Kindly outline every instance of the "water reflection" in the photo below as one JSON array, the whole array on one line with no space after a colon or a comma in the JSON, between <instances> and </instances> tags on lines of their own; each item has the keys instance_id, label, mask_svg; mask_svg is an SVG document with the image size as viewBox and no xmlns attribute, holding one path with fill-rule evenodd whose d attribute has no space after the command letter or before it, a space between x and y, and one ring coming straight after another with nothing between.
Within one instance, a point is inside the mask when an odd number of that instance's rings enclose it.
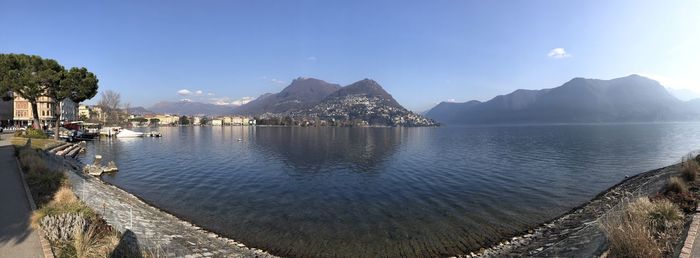
<instances>
[{"instance_id":1,"label":"water reflection","mask_svg":"<svg viewBox=\"0 0 700 258\"><path fill-rule=\"evenodd\" d=\"M124 139L96 142L88 146L88 156L99 152L107 160L115 160L120 168L119 172L103 179L169 211L252 246L261 248L283 256L406 256L410 257L447 256L466 252L552 218L586 201L602 190L631 175L673 163L686 153L700 146L700 126L696 124L632 124L628 125L581 125L413 128L297 128L275 127L202 127L160 128L164 138Z\"/></svg>"},{"instance_id":2,"label":"water reflection","mask_svg":"<svg viewBox=\"0 0 700 258\"><path fill-rule=\"evenodd\" d=\"M400 128L332 128L325 127L311 128L297 128L269 127L269 128L256 128L252 141L255 147L267 152L271 152L289 167L294 168L293 172L306 173L312 173L321 171L334 172L326 169L330 166L341 166L349 168L354 172L363 173L376 172L375 168L388 159L401 143L401 136L398 132Z\"/></svg>"}]
</instances>

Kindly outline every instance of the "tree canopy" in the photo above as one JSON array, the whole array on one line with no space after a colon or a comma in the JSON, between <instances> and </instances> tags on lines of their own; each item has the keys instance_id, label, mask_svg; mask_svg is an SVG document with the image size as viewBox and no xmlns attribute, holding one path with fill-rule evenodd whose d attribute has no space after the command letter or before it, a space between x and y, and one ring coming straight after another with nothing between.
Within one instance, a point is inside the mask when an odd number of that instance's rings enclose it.
<instances>
[{"instance_id":1,"label":"tree canopy","mask_svg":"<svg viewBox=\"0 0 700 258\"><path fill-rule=\"evenodd\" d=\"M31 105L33 111L32 116L36 127L39 123L39 118L36 104L40 97L45 96L52 98L56 101L56 112L54 113L57 121L57 126L60 118L59 102L66 99L70 99L77 103L93 97L96 95L98 87L98 81L96 76L85 68L72 68L68 71L56 61L52 59L46 59L36 55L14 54L0 54L0 92L4 94L11 92L27 100Z\"/></svg>"},{"instance_id":2,"label":"tree canopy","mask_svg":"<svg viewBox=\"0 0 700 258\"><path fill-rule=\"evenodd\" d=\"M97 94L98 84L98 80L96 76L83 67L80 68L74 67L64 72L58 87L49 88L48 95L58 100L69 99L77 103L90 99Z\"/></svg>"},{"instance_id":3,"label":"tree canopy","mask_svg":"<svg viewBox=\"0 0 700 258\"><path fill-rule=\"evenodd\" d=\"M190 122L187 116L181 116L179 119L179 124L182 125L189 125L190 123Z\"/></svg>"}]
</instances>

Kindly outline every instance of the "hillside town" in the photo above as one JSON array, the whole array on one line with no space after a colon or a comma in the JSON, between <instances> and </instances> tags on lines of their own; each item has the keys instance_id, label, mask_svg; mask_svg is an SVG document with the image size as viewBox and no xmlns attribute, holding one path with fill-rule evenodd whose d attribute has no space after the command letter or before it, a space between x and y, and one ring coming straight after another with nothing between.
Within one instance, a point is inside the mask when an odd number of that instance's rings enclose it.
<instances>
[{"instance_id":1,"label":"hillside town","mask_svg":"<svg viewBox=\"0 0 700 258\"><path fill-rule=\"evenodd\" d=\"M57 102L50 97L42 96L37 100L37 111L40 123L39 127L46 130L52 130L56 121L56 112L60 112L60 124L65 126L77 123L104 126L145 127L168 126L184 126L188 125L203 126L209 125L214 126L241 126L256 125L256 119L248 116L234 115L210 116L183 116L176 114L138 113L130 112L128 107L118 108L113 110L105 106L76 103L69 99ZM4 110L0 114L0 124L3 128L20 129L33 127L32 108L29 101L13 93L10 100L0 101L0 107Z\"/></svg>"},{"instance_id":2,"label":"hillside town","mask_svg":"<svg viewBox=\"0 0 700 258\"><path fill-rule=\"evenodd\" d=\"M53 130L56 120L55 112L60 112L60 124L64 125L73 124L86 124L99 127L105 126L142 127L185 126L243 126L266 125L293 126L433 126L436 122L402 108L385 103L384 99L378 97L358 96L349 96L317 105L312 108L282 113L266 113L255 115L242 115L238 114L222 115L185 115L169 113L159 113L151 112L141 108L137 110L129 108L128 104L119 103L110 107L106 104L94 104L76 103L69 99L64 99L56 106L56 101L47 96L41 96L37 102L37 110L40 123L39 127L46 130ZM1 124L3 128L27 128L33 126L32 107L29 101L16 94L12 94L10 100L0 102L3 111L0 115ZM111 102L102 100L111 97L102 95L100 102ZM113 95L119 93L109 92Z\"/></svg>"}]
</instances>

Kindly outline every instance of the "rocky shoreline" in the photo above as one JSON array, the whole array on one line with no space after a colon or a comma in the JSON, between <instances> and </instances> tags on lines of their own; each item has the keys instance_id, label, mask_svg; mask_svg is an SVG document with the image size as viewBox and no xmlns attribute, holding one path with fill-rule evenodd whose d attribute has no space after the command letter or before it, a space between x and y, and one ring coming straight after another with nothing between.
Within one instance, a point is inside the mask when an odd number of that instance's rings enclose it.
<instances>
[{"instance_id":1,"label":"rocky shoreline","mask_svg":"<svg viewBox=\"0 0 700 258\"><path fill-rule=\"evenodd\" d=\"M76 195L91 208L99 213L104 220L123 234L131 237L131 244L153 253L159 254L165 257L276 257L266 252L255 248L248 247L241 243L202 228L145 202L134 195L94 177L83 174L79 168L83 165L73 160L55 159L68 169L67 177Z\"/></svg>"},{"instance_id":2,"label":"rocky shoreline","mask_svg":"<svg viewBox=\"0 0 700 258\"><path fill-rule=\"evenodd\" d=\"M635 197L651 195L659 191L665 184L668 178L679 173L680 163L649 171L630 177L600 193L589 201L550 221L520 234L506 239L488 248L485 248L460 257L598 257L604 254L608 247L604 234L598 226L598 221L608 212L625 201Z\"/></svg>"}]
</instances>

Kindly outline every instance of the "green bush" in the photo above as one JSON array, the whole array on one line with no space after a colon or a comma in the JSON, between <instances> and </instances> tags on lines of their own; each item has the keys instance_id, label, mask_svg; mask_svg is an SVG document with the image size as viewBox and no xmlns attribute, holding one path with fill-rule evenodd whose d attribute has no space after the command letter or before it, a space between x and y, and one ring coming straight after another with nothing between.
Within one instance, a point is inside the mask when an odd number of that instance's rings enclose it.
<instances>
[{"instance_id":1,"label":"green bush","mask_svg":"<svg viewBox=\"0 0 700 258\"><path fill-rule=\"evenodd\" d=\"M43 131L38 129L28 128L25 132L23 136L23 137L27 138L42 139L47 139L48 137Z\"/></svg>"}]
</instances>

